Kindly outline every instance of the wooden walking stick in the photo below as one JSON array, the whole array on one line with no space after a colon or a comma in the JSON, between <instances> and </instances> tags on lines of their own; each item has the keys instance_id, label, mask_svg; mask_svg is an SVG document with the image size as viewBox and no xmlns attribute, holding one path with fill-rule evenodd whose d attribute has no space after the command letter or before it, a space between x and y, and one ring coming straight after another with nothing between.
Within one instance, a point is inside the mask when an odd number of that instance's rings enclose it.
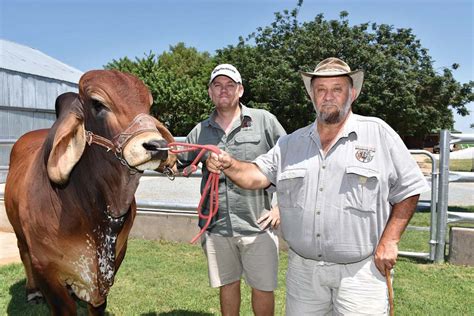
<instances>
[{"instance_id":1,"label":"wooden walking stick","mask_svg":"<svg viewBox=\"0 0 474 316\"><path fill-rule=\"evenodd\" d=\"M393 289L391 279L390 269L386 268L385 269L385 273L386 281L388 289L389 302L390 312L390 316L394 316L394 312L393 295Z\"/></svg>"}]
</instances>

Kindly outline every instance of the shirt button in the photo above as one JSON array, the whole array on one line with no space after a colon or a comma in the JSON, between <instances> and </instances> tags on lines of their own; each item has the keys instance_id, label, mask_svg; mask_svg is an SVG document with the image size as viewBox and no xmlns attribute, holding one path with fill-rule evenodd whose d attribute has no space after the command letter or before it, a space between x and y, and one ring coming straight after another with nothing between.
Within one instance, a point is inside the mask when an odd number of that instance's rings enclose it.
<instances>
[{"instance_id":1,"label":"shirt button","mask_svg":"<svg viewBox=\"0 0 474 316\"><path fill-rule=\"evenodd\" d=\"M320 212L318 210L316 214L319 215L320 215Z\"/></svg>"},{"instance_id":2,"label":"shirt button","mask_svg":"<svg viewBox=\"0 0 474 316\"><path fill-rule=\"evenodd\" d=\"M320 234L319 233L315 236L320 237Z\"/></svg>"},{"instance_id":3,"label":"shirt button","mask_svg":"<svg viewBox=\"0 0 474 316\"><path fill-rule=\"evenodd\" d=\"M319 191L323 191L323 190L322 186L319 190Z\"/></svg>"},{"instance_id":4,"label":"shirt button","mask_svg":"<svg viewBox=\"0 0 474 316\"><path fill-rule=\"evenodd\" d=\"M318 257L322 257L322 254L318 254Z\"/></svg>"},{"instance_id":5,"label":"shirt button","mask_svg":"<svg viewBox=\"0 0 474 316\"><path fill-rule=\"evenodd\" d=\"M325 169L327 167L324 165L323 164L322 169Z\"/></svg>"}]
</instances>

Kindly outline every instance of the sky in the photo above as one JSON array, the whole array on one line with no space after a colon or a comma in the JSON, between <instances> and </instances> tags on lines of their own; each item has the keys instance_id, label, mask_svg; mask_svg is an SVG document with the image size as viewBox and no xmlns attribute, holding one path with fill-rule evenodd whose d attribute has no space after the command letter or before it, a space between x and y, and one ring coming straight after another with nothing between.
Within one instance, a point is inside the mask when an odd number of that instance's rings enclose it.
<instances>
[{"instance_id":1,"label":"sky","mask_svg":"<svg viewBox=\"0 0 474 316\"><path fill-rule=\"evenodd\" d=\"M126 56L132 59L141 58L151 52L159 55L181 41L188 47L194 47L201 52L207 51L212 54L218 49L237 44L240 36L246 37L260 27L269 26L275 19L274 13L295 8L298 0L65 0L0 0L0 38L8 40L34 48L69 65L82 71L101 68L109 62ZM473 80L474 48L473 36L474 0L304 0L297 19L302 22L312 20L321 12L326 19L339 19L340 11L347 11L350 26L366 22L392 25L396 28L410 28L430 54L438 71L455 63L461 64L459 69L453 71L454 76L461 84ZM474 123L474 102L467 105L471 113L468 117L455 116L455 129L465 133L474 133L470 125Z\"/></svg>"}]
</instances>

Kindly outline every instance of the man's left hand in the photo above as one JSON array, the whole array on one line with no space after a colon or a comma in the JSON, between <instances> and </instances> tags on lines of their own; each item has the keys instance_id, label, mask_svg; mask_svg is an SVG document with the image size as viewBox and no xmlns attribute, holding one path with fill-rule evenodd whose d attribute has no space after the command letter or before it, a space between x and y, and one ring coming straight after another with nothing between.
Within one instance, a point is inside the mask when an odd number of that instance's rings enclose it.
<instances>
[{"instance_id":1,"label":"man's left hand","mask_svg":"<svg viewBox=\"0 0 474 316\"><path fill-rule=\"evenodd\" d=\"M279 227L280 223L280 216L279 209L277 205L273 206L272 206L270 211L262 215L257 221L261 229L265 229L269 224L273 230Z\"/></svg>"}]
</instances>

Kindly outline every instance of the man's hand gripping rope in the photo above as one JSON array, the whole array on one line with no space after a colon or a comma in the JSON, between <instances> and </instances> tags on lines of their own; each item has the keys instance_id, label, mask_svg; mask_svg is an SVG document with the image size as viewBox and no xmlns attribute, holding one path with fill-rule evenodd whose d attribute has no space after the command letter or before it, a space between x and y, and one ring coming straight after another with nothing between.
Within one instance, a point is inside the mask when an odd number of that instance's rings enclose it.
<instances>
[{"instance_id":1,"label":"man's hand gripping rope","mask_svg":"<svg viewBox=\"0 0 474 316\"><path fill-rule=\"evenodd\" d=\"M217 213L219 206L219 194L218 190L219 178L219 174L211 173L210 174L204 188L197 210L199 218L205 219L207 220L200 232L189 242L195 243L198 239L207 229L212 219ZM174 154L199 150L201 150L192 163L183 170L183 175L188 176L197 170L197 165L202 157L207 151L211 151L217 154L221 153L220 149L213 145L202 145L177 142L172 142L167 145L171 148L169 151ZM209 214L207 215L202 213L202 209L205 198L209 194L210 199L209 206ZM184 149L178 149L178 147L184 147Z\"/></svg>"}]
</instances>

